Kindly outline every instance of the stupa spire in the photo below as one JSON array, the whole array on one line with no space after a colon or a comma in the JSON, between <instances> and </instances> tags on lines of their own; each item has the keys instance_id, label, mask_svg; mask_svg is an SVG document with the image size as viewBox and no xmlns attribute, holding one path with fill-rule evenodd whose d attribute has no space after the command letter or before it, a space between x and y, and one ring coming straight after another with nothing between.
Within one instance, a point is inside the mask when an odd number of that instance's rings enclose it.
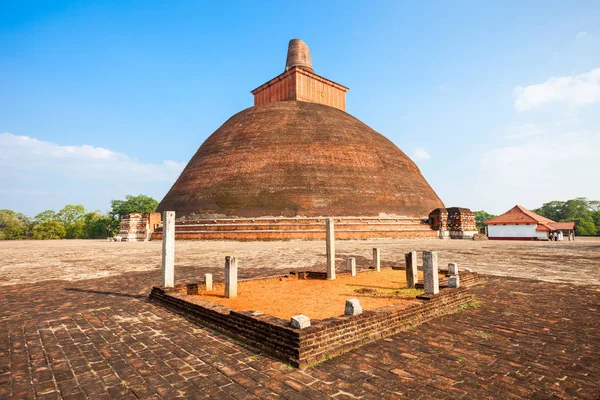
<instances>
[{"instance_id":1,"label":"stupa spire","mask_svg":"<svg viewBox=\"0 0 600 400\"><path fill-rule=\"evenodd\" d=\"M298 67L309 71L314 73L309 49L305 42L300 39L293 39L289 41L285 72L294 67Z\"/></svg>"}]
</instances>

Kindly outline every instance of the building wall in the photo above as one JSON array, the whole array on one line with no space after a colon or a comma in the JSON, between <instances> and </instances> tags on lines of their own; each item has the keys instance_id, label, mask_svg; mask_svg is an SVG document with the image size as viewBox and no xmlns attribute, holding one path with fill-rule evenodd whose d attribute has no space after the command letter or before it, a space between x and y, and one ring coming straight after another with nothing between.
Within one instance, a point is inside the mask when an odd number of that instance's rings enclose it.
<instances>
[{"instance_id":1,"label":"building wall","mask_svg":"<svg viewBox=\"0 0 600 400\"><path fill-rule=\"evenodd\" d=\"M129 213L131 214L121 216L120 225L120 230L118 236L124 241L145 241L149 240L151 235L154 231L155 226L160 224L161 220L161 213L155 213L144 214L138 213Z\"/></svg>"},{"instance_id":2,"label":"building wall","mask_svg":"<svg viewBox=\"0 0 600 400\"><path fill-rule=\"evenodd\" d=\"M310 72L299 68L293 68L252 91L254 95L254 106L258 105L282 101L303 101L322 104L337 108L346 111L346 92L348 89L344 87Z\"/></svg>"},{"instance_id":3,"label":"building wall","mask_svg":"<svg viewBox=\"0 0 600 400\"><path fill-rule=\"evenodd\" d=\"M470 209L455 207L449 208L440 208L436 209L429 214L429 221L432 229L438 231L441 238L471 239L477 231L474 213Z\"/></svg>"},{"instance_id":4,"label":"building wall","mask_svg":"<svg viewBox=\"0 0 600 400\"><path fill-rule=\"evenodd\" d=\"M547 232L540 232L536 231L537 225L532 224L524 225L512 225L506 224L508 225L488 225L488 236L490 239L497 238L524 238L547 239Z\"/></svg>"},{"instance_id":5,"label":"building wall","mask_svg":"<svg viewBox=\"0 0 600 400\"><path fill-rule=\"evenodd\" d=\"M346 98L345 91L337 87L326 81L304 73L296 73L296 100L323 104L346 111L345 96Z\"/></svg>"},{"instance_id":6,"label":"building wall","mask_svg":"<svg viewBox=\"0 0 600 400\"><path fill-rule=\"evenodd\" d=\"M296 92L295 71L288 71L288 72L272 80L269 85L261 88L254 93L254 105L258 105L281 101L296 100Z\"/></svg>"}]
</instances>

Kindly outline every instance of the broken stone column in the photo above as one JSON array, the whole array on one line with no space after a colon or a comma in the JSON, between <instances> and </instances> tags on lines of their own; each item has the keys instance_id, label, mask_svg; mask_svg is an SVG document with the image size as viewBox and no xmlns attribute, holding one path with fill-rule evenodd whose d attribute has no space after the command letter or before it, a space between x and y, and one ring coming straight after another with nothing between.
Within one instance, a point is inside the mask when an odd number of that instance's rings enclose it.
<instances>
[{"instance_id":1,"label":"broken stone column","mask_svg":"<svg viewBox=\"0 0 600 400\"><path fill-rule=\"evenodd\" d=\"M458 288L460 285L460 280L459 275L453 275L448 278L448 287L453 288Z\"/></svg>"},{"instance_id":2,"label":"broken stone column","mask_svg":"<svg viewBox=\"0 0 600 400\"><path fill-rule=\"evenodd\" d=\"M378 248L373 248L373 265L377 272L380 272L381 268L380 263L380 249Z\"/></svg>"},{"instance_id":3,"label":"broken stone column","mask_svg":"<svg viewBox=\"0 0 600 400\"><path fill-rule=\"evenodd\" d=\"M291 317L291 327L294 328L299 329L303 329L311 326L310 318L302 314L299 315Z\"/></svg>"},{"instance_id":4,"label":"broken stone column","mask_svg":"<svg viewBox=\"0 0 600 400\"><path fill-rule=\"evenodd\" d=\"M351 257L347 259L347 269L350 271L352 276L356 276L357 274L356 263L356 259L353 257Z\"/></svg>"},{"instance_id":5,"label":"broken stone column","mask_svg":"<svg viewBox=\"0 0 600 400\"><path fill-rule=\"evenodd\" d=\"M438 261L437 252L423 251L423 269L424 291L425 294L435 294L439 293Z\"/></svg>"},{"instance_id":6,"label":"broken stone column","mask_svg":"<svg viewBox=\"0 0 600 400\"><path fill-rule=\"evenodd\" d=\"M362 311L363 311L358 299L354 298L348 300L346 300L345 309L345 315L357 315L362 313Z\"/></svg>"},{"instance_id":7,"label":"broken stone column","mask_svg":"<svg viewBox=\"0 0 600 400\"><path fill-rule=\"evenodd\" d=\"M235 298L237 295L237 288L238 268L237 261L235 257L227 256L225 259L225 289L224 294L226 298Z\"/></svg>"},{"instance_id":8,"label":"broken stone column","mask_svg":"<svg viewBox=\"0 0 600 400\"><path fill-rule=\"evenodd\" d=\"M213 287L213 278L212 274L205 274L205 281L206 291L212 291Z\"/></svg>"},{"instance_id":9,"label":"broken stone column","mask_svg":"<svg viewBox=\"0 0 600 400\"><path fill-rule=\"evenodd\" d=\"M174 287L174 256L175 248L174 250L175 238L175 211L164 211L162 216L163 222L162 256L162 287Z\"/></svg>"},{"instance_id":10,"label":"broken stone column","mask_svg":"<svg viewBox=\"0 0 600 400\"><path fill-rule=\"evenodd\" d=\"M332 280L336 278L335 267L335 248L334 227L334 223L333 218L327 218L326 223L326 245L327 267L327 279Z\"/></svg>"},{"instance_id":11,"label":"broken stone column","mask_svg":"<svg viewBox=\"0 0 600 400\"><path fill-rule=\"evenodd\" d=\"M458 264L456 263L449 263L448 266L448 275L457 275L458 273Z\"/></svg>"},{"instance_id":12,"label":"broken stone column","mask_svg":"<svg viewBox=\"0 0 600 400\"><path fill-rule=\"evenodd\" d=\"M415 286L418 281L417 257L417 251L413 251L405 254L406 272L406 276L407 288L415 288Z\"/></svg>"}]
</instances>

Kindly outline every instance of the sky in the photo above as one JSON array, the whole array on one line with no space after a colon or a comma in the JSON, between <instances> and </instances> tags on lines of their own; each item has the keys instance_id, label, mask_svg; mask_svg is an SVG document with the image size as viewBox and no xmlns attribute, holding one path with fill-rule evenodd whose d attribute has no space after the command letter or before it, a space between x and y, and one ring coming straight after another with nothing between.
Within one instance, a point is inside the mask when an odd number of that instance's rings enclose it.
<instances>
[{"instance_id":1,"label":"sky","mask_svg":"<svg viewBox=\"0 0 600 400\"><path fill-rule=\"evenodd\" d=\"M288 40L301 37L310 47L315 73L349 87L346 111L384 135L413 159L446 206L459 206L499 214L518 204L534 209L549 201L584 197L600 200L600 1L458 1L306 1L300 2L248 1L230 2L126 0L114 1L5 1L0 2L0 209L10 209L33 216L46 209L58 210L66 204L83 204L88 210L109 210L111 200L142 193L161 200L203 141L232 115L254 104L250 91L284 71Z\"/></svg>"}]
</instances>

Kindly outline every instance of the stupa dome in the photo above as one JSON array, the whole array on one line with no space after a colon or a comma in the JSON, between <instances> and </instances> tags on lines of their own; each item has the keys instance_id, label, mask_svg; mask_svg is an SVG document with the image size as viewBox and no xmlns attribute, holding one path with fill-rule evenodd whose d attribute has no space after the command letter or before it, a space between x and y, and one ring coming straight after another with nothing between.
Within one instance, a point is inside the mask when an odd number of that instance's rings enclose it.
<instances>
[{"instance_id":1,"label":"stupa dome","mask_svg":"<svg viewBox=\"0 0 600 400\"><path fill-rule=\"evenodd\" d=\"M242 217L283 216L375 216L382 214L426 218L431 211L444 205L425 179L414 162L388 139L341 109L314 102L290 100L256 105L240 112L229 119L203 143L158 207L158 211L173 210L180 216L194 213L198 216L213 214Z\"/></svg>"}]
</instances>

